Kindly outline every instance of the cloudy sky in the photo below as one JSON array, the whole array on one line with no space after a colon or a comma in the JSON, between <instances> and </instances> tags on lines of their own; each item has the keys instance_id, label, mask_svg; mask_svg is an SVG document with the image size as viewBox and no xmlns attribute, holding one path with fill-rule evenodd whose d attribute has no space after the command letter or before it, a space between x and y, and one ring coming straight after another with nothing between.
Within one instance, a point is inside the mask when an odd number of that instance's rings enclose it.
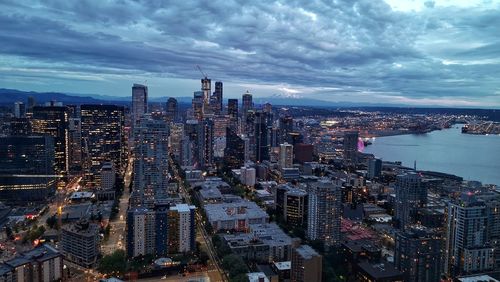
<instances>
[{"instance_id":1,"label":"cloudy sky","mask_svg":"<svg viewBox=\"0 0 500 282\"><path fill-rule=\"evenodd\" d=\"M151 96L189 96L200 87L198 65L214 80L222 80L225 84L225 96L236 97L248 89L258 98L277 94L326 100L423 105L500 107L500 1L450 0L421 1L403 0L325 0L321 1L221 0L194 1L88 0L71 1L63 0L30 1L2 0L0 4L0 87L40 91L54 91L126 96L130 95L132 82L147 83Z\"/></svg>"}]
</instances>

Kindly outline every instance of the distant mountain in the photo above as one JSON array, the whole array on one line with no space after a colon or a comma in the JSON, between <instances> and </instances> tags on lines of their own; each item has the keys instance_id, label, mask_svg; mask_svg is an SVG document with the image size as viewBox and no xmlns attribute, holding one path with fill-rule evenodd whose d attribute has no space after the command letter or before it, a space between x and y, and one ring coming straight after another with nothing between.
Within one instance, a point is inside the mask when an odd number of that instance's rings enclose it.
<instances>
[{"instance_id":1,"label":"distant mountain","mask_svg":"<svg viewBox=\"0 0 500 282\"><path fill-rule=\"evenodd\" d=\"M109 102L115 102L113 103L123 104L125 101L117 97L106 96L106 99L101 99L104 97L96 95L88 96L85 94L70 94L54 92L38 92L30 91L30 92L11 89L6 89L0 88L0 104L12 104L18 101L27 102L29 96L33 96L37 104L41 104L46 102L53 101L61 102L64 104L97 104Z\"/></svg>"}]
</instances>

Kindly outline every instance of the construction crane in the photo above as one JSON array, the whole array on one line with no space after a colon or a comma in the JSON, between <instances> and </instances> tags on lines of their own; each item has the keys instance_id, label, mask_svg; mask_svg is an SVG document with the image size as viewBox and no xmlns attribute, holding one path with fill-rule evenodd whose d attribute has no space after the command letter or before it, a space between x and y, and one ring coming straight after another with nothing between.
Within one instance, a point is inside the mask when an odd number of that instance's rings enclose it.
<instances>
[{"instance_id":1,"label":"construction crane","mask_svg":"<svg viewBox=\"0 0 500 282\"><path fill-rule=\"evenodd\" d=\"M197 68L203 76L205 78L207 78L208 77L206 73L204 73L199 65L196 65Z\"/></svg>"}]
</instances>

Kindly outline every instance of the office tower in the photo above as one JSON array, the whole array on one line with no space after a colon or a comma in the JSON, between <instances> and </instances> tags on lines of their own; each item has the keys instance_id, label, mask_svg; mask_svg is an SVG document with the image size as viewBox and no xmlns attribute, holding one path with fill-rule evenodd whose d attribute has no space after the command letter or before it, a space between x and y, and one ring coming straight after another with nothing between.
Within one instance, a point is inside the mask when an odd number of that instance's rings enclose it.
<instances>
[{"instance_id":1,"label":"office tower","mask_svg":"<svg viewBox=\"0 0 500 282\"><path fill-rule=\"evenodd\" d=\"M252 96L247 90L242 96L242 109L241 114L243 118L243 119L247 116L248 112L254 109L253 101L252 100Z\"/></svg>"},{"instance_id":2,"label":"office tower","mask_svg":"<svg viewBox=\"0 0 500 282\"><path fill-rule=\"evenodd\" d=\"M375 159L369 159L368 162L368 174L367 172L368 179L373 179L381 176L382 166L382 160L377 158L373 158Z\"/></svg>"},{"instance_id":3,"label":"office tower","mask_svg":"<svg viewBox=\"0 0 500 282\"><path fill-rule=\"evenodd\" d=\"M293 166L293 147L291 144L285 143L280 145L280 150L279 165L281 169L286 168L292 168Z\"/></svg>"},{"instance_id":4,"label":"office tower","mask_svg":"<svg viewBox=\"0 0 500 282\"><path fill-rule=\"evenodd\" d=\"M292 226L297 227L303 227L306 225L308 217L307 215L308 209L308 196L307 192L301 189L297 189L293 188L286 191L284 196L283 211L283 215L286 222Z\"/></svg>"},{"instance_id":5,"label":"office tower","mask_svg":"<svg viewBox=\"0 0 500 282\"><path fill-rule=\"evenodd\" d=\"M203 129L203 147L202 147L204 151L203 154L203 161L200 163L202 168L207 169L205 168L210 168L214 166L214 121L211 119L205 118L202 125Z\"/></svg>"},{"instance_id":6,"label":"office tower","mask_svg":"<svg viewBox=\"0 0 500 282\"><path fill-rule=\"evenodd\" d=\"M69 118L68 121L68 156L69 168L70 172L78 172L82 170L82 146L81 123L81 118Z\"/></svg>"},{"instance_id":7,"label":"office tower","mask_svg":"<svg viewBox=\"0 0 500 282\"><path fill-rule=\"evenodd\" d=\"M396 234L394 263L396 268L406 276L404 281L413 282L440 281L441 269L443 255L442 250L442 240L439 234L420 226L415 226Z\"/></svg>"},{"instance_id":8,"label":"office tower","mask_svg":"<svg viewBox=\"0 0 500 282\"><path fill-rule=\"evenodd\" d=\"M417 211L425 206L427 202L427 186L422 185L421 176L414 172L396 176L396 185L395 190L396 194L395 201L395 218L398 222L401 229L405 228L409 225L415 222L417 213Z\"/></svg>"},{"instance_id":9,"label":"office tower","mask_svg":"<svg viewBox=\"0 0 500 282\"><path fill-rule=\"evenodd\" d=\"M464 194L457 200L448 204L447 211L447 225L446 240L445 263L445 273L450 276L454 277L493 270L494 264L494 250L488 242L488 218L487 207L484 201L478 199L471 193Z\"/></svg>"},{"instance_id":10,"label":"office tower","mask_svg":"<svg viewBox=\"0 0 500 282\"><path fill-rule=\"evenodd\" d=\"M36 105L36 101L34 97L32 96L28 96L28 112L32 112L34 106L35 107Z\"/></svg>"},{"instance_id":11,"label":"office tower","mask_svg":"<svg viewBox=\"0 0 500 282\"><path fill-rule=\"evenodd\" d=\"M170 122L178 121L178 103L176 99L172 97L170 97L167 102L166 105L166 119L169 123Z\"/></svg>"},{"instance_id":12,"label":"office tower","mask_svg":"<svg viewBox=\"0 0 500 282\"><path fill-rule=\"evenodd\" d=\"M223 84L221 81L217 81L216 83L215 81L215 90L213 94L214 98L214 103L212 106L213 109L215 114L217 115L221 114L223 107Z\"/></svg>"},{"instance_id":13,"label":"office tower","mask_svg":"<svg viewBox=\"0 0 500 282\"><path fill-rule=\"evenodd\" d=\"M168 221L169 253L181 253L193 251L195 250L195 211L196 207L191 205L183 204L178 204L169 208L168 215Z\"/></svg>"},{"instance_id":14,"label":"office tower","mask_svg":"<svg viewBox=\"0 0 500 282\"><path fill-rule=\"evenodd\" d=\"M343 150L344 148L344 161L349 164L354 166L357 162L358 146L358 132L356 131L349 131L344 133Z\"/></svg>"},{"instance_id":15,"label":"office tower","mask_svg":"<svg viewBox=\"0 0 500 282\"><path fill-rule=\"evenodd\" d=\"M195 158L194 154L195 148L195 142L191 140L189 136L183 136L181 140L180 164L182 166L194 166L195 164Z\"/></svg>"},{"instance_id":16,"label":"office tower","mask_svg":"<svg viewBox=\"0 0 500 282\"><path fill-rule=\"evenodd\" d=\"M53 137L47 136L9 136L5 137L0 137L0 200L12 203L17 202L44 201L55 192L55 185L56 179L54 178L55 154L53 141Z\"/></svg>"},{"instance_id":17,"label":"office tower","mask_svg":"<svg viewBox=\"0 0 500 282\"><path fill-rule=\"evenodd\" d=\"M144 114L148 112L148 90L147 86L139 84L134 84L132 88L132 125L135 126L140 119Z\"/></svg>"},{"instance_id":18,"label":"office tower","mask_svg":"<svg viewBox=\"0 0 500 282\"><path fill-rule=\"evenodd\" d=\"M244 164L245 158L245 143L243 139L232 129L228 127L226 130L226 146L224 150L224 162L227 167L231 169L235 169L239 168Z\"/></svg>"},{"instance_id":19,"label":"office tower","mask_svg":"<svg viewBox=\"0 0 500 282\"><path fill-rule=\"evenodd\" d=\"M494 259L495 257L494 268L496 269L500 269L500 193L495 191L489 191L487 192L483 192L477 195L478 200L484 201L486 205L488 221L487 227L487 233L488 241L491 245L494 250Z\"/></svg>"},{"instance_id":20,"label":"office tower","mask_svg":"<svg viewBox=\"0 0 500 282\"><path fill-rule=\"evenodd\" d=\"M325 246L332 246L338 244L340 240L340 228L341 206L341 187L336 185L331 180L325 179L321 179L316 182L310 183L307 191L309 196L308 203L307 237L312 240L320 240L324 242Z\"/></svg>"},{"instance_id":21,"label":"office tower","mask_svg":"<svg viewBox=\"0 0 500 282\"><path fill-rule=\"evenodd\" d=\"M292 249L291 262L291 281L316 282L322 282L322 256L320 255L313 249L308 245L302 245L297 248Z\"/></svg>"},{"instance_id":22,"label":"office tower","mask_svg":"<svg viewBox=\"0 0 500 282\"><path fill-rule=\"evenodd\" d=\"M12 136L27 136L32 134L31 126L31 122L29 118L12 118L10 121L9 135Z\"/></svg>"},{"instance_id":23,"label":"office tower","mask_svg":"<svg viewBox=\"0 0 500 282\"><path fill-rule=\"evenodd\" d=\"M104 162L113 162L116 173L122 173L125 167L126 158L125 151L126 147L125 143L124 122L124 109L122 106L108 105L81 105L81 125L82 139L84 144L83 147L86 156L85 165L86 180L88 185L97 185L97 180L96 178Z\"/></svg>"},{"instance_id":24,"label":"office tower","mask_svg":"<svg viewBox=\"0 0 500 282\"><path fill-rule=\"evenodd\" d=\"M256 158L255 158L257 162L261 162L265 160L269 160L269 152L270 148L269 131L268 120L269 116L266 112L255 112L255 131L254 135L255 141L255 150Z\"/></svg>"},{"instance_id":25,"label":"office tower","mask_svg":"<svg viewBox=\"0 0 500 282\"><path fill-rule=\"evenodd\" d=\"M24 103L22 102L15 102L14 105L14 117L19 118L24 118L26 115L26 107Z\"/></svg>"},{"instance_id":26,"label":"office tower","mask_svg":"<svg viewBox=\"0 0 500 282\"><path fill-rule=\"evenodd\" d=\"M237 119L238 117L238 99L228 99L228 110L227 114L232 118Z\"/></svg>"},{"instance_id":27,"label":"office tower","mask_svg":"<svg viewBox=\"0 0 500 282\"><path fill-rule=\"evenodd\" d=\"M116 173L112 162L104 162L102 166L100 173L100 189L105 190L111 190L114 188L116 179Z\"/></svg>"},{"instance_id":28,"label":"office tower","mask_svg":"<svg viewBox=\"0 0 500 282\"><path fill-rule=\"evenodd\" d=\"M170 125L170 136L169 138L170 152L173 156L173 157L176 161L180 161L181 157L182 145L182 140L184 136L184 125L181 123L174 123Z\"/></svg>"},{"instance_id":29,"label":"office tower","mask_svg":"<svg viewBox=\"0 0 500 282\"><path fill-rule=\"evenodd\" d=\"M201 79L201 87L203 102L202 112L204 113L209 112L209 105L211 93L211 79L207 78L207 76L205 76L205 77Z\"/></svg>"},{"instance_id":30,"label":"office tower","mask_svg":"<svg viewBox=\"0 0 500 282\"><path fill-rule=\"evenodd\" d=\"M65 174L68 170L69 165L68 160L68 116L66 107L54 106L37 106L33 108L32 131L34 135L45 135L54 137L55 161L55 174Z\"/></svg>"},{"instance_id":31,"label":"office tower","mask_svg":"<svg viewBox=\"0 0 500 282\"><path fill-rule=\"evenodd\" d=\"M188 138L187 140L183 140L183 151L184 155L183 159L188 161L187 156L190 156L189 163L191 164L185 164L194 166L200 168L205 159L204 152L205 154L205 147L204 140L205 142L204 133L203 122L195 120L187 120L184 126L184 133ZM185 151L185 149L190 151Z\"/></svg>"},{"instance_id":32,"label":"office tower","mask_svg":"<svg viewBox=\"0 0 500 282\"><path fill-rule=\"evenodd\" d=\"M140 201L154 199L157 190L162 191L167 191L169 177L168 170L168 145L169 129L165 121L159 120L153 120L150 116L146 115L139 121L134 129L134 174L133 189L135 196L140 197Z\"/></svg>"},{"instance_id":33,"label":"office tower","mask_svg":"<svg viewBox=\"0 0 500 282\"><path fill-rule=\"evenodd\" d=\"M307 144L299 143L293 146L294 158L295 161L302 164L308 162L313 162L314 145L310 144Z\"/></svg>"},{"instance_id":34,"label":"office tower","mask_svg":"<svg viewBox=\"0 0 500 282\"><path fill-rule=\"evenodd\" d=\"M269 103L265 103L263 106L263 111L270 114L272 113L272 105Z\"/></svg>"},{"instance_id":35,"label":"office tower","mask_svg":"<svg viewBox=\"0 0 500 282\"><path fill-rule=\"evenodd\" d=\"M194 93L194 97L192 100L192 104L193 116L196 120L200 120L199 121L203 119L204 112L204 108L203 91L195 91Z\"/></svg>"},{"instance_id":36,"label":"office tower","mask_svg":"<svg viewBox=\"0 0 500 282\"><path fill-rule=\"evenodd\" d=\"M294 122L292 117L287 115L288 116L282 117L280 118L278 123L279 125L279 134L278 143L281 144L286 142L291 143L291 141L289 135L293 131L294 127L293 126Z\"/></svg>"},{"instance_id":37,"label":"office tower","mask_svg":"<svg viewBox=\"0 0 500 282\"><path fill-rule=\"evenodd\" d=\"M99 226L94 223L89 223L86 219L73 224L66 225L62 228L61 239L61 250L65 257L65 259L85 268L91 268L96 266L100 253L100 243Z\"/></svg>"}]
</instances>

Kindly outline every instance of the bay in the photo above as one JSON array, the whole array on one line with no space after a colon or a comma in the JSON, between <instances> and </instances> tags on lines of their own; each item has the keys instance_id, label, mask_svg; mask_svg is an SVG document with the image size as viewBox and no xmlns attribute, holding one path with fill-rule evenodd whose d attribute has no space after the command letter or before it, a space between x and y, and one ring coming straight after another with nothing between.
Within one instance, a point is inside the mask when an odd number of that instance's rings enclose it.
<instances>
[{"instance_id":1,"label":"bay","mask_svg":"<svg viewBox=\"0 0 500 282\"><path fill-rule=\"evenodd\" d=\"M464 180L476 180L480 181L484 184L493 184L500 185L500 136L496 135L473 135L461 133L461 125L455 125L450 128L423 134L401 135L394 136L380 137L372 140L373 144L366 147L364 152L373 154L377 157L381 158L385 161L401 161L404 166L413 167L416 160L417 170L426 170L442 172L453 174L464 178Z\"/></svg>"}]
</instances>

